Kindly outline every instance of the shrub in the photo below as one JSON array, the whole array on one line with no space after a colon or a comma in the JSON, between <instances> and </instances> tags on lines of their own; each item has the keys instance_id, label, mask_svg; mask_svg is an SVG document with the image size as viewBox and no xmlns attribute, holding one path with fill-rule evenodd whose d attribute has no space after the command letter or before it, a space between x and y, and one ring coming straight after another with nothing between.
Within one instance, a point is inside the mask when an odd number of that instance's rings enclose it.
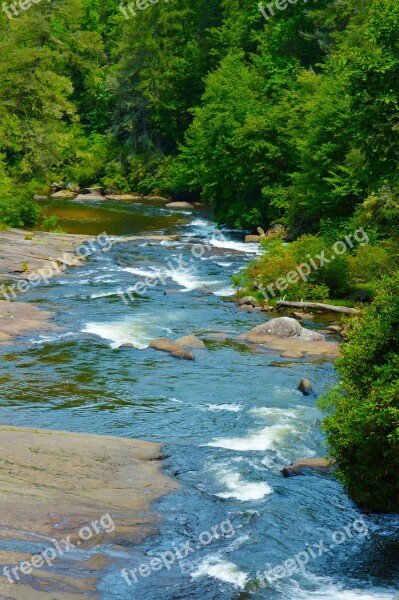
<instances>
[{"instance_id":1,"label":"shrub","mask_svg":"<svg viewBox=\"0 0 399 600\"><path fill-rule=\"evenodd\" d=\"M336 459L338 466L337 472L352 500L374 510L399 511L399 301L399 273L391 277L386 276L382 278L374 301L362 317L352 320L348 335L348 343L343 346L336 368L341 378L339 386L331 389L320 402L321 407L333 410L324 422L330 454Z\"/></svg>"},{"instance_id":2,"label":"shrub","mask_svg":"<svg viewBox=\"0 0 399 600\"><path fill-rule=\"evenodd\" d=\"M266 240L263 244L265 253L253 262L243 271L241 280L246 287L266 288L279 279L285 277L288 272L294 271L303 263L311 264L311 260L324 251L327 258L331 256L329 247L324 238L310 235L305 235L290 244L283 243L279 240ZM312 267L306 281L301 280L297 283L288 286L285 290L280 292L274 288L276 299L284 297L288 300L306 300L310 301L325 300L331 295L340 295L349 289L349 268L347 256L336 255L335 259L317 269ZM317 258L315 263L319 265Z\"/></svg>"},{"instance_id":3,"label":"shrub","mask_svg":"<svg viewBox=\"0 0 399 600\"><path fill-rule=\"evenodd\" d=\"M37 204L31 199L26 197L26 194L22 194L20 197L10 198L4 198L0 199L0 222L10 227L33 227L37 222L40 214L40 210Z\"/></svg>"}]
</instances>

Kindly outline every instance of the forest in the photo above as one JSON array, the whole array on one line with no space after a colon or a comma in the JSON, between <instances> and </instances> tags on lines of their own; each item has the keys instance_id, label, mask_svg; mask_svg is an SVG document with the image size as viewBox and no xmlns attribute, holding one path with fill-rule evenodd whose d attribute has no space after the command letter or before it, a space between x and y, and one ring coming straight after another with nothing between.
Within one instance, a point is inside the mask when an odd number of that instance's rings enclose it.
<instances>
[{"instance_id":1,"label":"forest","mask_svg":"<svg viewBox=\"0 0 399 600\"><path fill-rule=\"evenodd\" d=\"M0 19L0 221L4 226L33 227L40 215L32 195L44 193L53 182L64 182L67 187L100 185L114 191L158 194L211 205L219 225L251 232L277 224L284 226L284 237L263 242L267 252L245 268L235 281L237 288L254 291L281 276L309 255L313 256L361 227L370 243L358 246L293 290L292 300L377 300L364 320L356 323L339 367L343 386L324 401L339 408L326 422L332 454L341 461L341 477L354 498L377 508L398 509L398 340L397 302L391 307L392 295L397 293L399 202L399 5L397 0L314 0L271 3L272 11L253 0L142 0L129 4L113 0L54 0L35 3L3 4ZM350 482L353 463L359 464L368 451L368 461ZM372 465L383 456L384 469L375 475ZM360 365L369 367L359 380ZM349 406L354 413L347 430ZM377 477L382 483L371 493ZM291 297L285 289L279 297Z\"/></svg>"}]
</instances>

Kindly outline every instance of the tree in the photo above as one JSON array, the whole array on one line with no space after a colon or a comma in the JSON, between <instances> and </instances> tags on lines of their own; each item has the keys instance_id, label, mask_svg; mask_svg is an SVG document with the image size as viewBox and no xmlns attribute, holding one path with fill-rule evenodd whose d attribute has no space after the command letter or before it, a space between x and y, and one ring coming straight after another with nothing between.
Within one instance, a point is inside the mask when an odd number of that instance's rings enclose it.
<instances>
[{"instance_id":1,"label":"tree","mask_svg":"<svg viewBox=\"0 0 399 600\"><path fill-rule=\"evenodd\" d=\"M335 365L342 381L322 399L321 406L333 410L323 423L326 433L331 456L336 459L338 466L337 473L349 494L356 502L374 510L399 511L399 304L396 300L399 295L399 273L382 278L374 301L363 316L352 321L348 341L342 348L341 356Z\"/></svg>"}]
</instances>

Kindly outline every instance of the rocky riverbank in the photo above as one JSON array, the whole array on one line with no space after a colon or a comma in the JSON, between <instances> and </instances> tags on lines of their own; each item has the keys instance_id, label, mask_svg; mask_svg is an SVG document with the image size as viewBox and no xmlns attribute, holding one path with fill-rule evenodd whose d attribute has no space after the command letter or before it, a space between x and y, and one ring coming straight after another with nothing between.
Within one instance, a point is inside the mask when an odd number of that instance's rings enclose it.
<instances>
[{"instance_id":1,"label":"rocky riverbank","mask_svg":"<svg viewBox=\"0 0 399 600\"><path fill-rule=\"evenodd\" d=\"M38 566L42 550L49 550L46 555L52 557L51 548L56 555L51 565L44 561L44 565L35 567L27 574L10 572L10 579L17 581L13 584L5 576L0 579L0 596L9 600L40 600L44 599L71 600L86 597L95 598L97 574L108 565L107 552L117 551L127 544L138 544L146 537L155 532L159 517L151 511L151 502L177 488L177 484L160 471L161 445L153 443L110 437L64 432L0 426L0 441L2 452L0 479L0 509L2 516L0 536L3 548L0 553L1 564L12 568L24 561L31 562L34 555ZM63 550L61 556L56 543L69 537L75 548L65 553L65 544L59 543ZM20 546L33 548L31 554L17 550ZM87 538L89 529L93 535L83 542L83 526Z\"/></svg>"}]
</instances>

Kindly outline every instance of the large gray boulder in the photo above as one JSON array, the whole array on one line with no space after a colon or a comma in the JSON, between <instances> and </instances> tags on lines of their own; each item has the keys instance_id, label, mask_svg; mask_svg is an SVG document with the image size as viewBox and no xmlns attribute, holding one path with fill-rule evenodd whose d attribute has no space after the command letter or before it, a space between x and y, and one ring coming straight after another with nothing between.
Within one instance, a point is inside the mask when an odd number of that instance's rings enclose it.
<instances>
[{"instance_id":1,"label":"large gray boulder","mask_svg":"<svg viewBox=\"0 0 399 600\"><path fill-rule=\"evenodd\" d=\"M289 338L297 338L306 341L324 341L324 336L317 332L309 330L301 326L299 322L295 319L287 317L280 317L282 318L271 319L268 322L254 328L248 332L239 336L235 339L256 343L266 343L270 340L270 336L286 339Z\"/></svg>"}]
</instances>

